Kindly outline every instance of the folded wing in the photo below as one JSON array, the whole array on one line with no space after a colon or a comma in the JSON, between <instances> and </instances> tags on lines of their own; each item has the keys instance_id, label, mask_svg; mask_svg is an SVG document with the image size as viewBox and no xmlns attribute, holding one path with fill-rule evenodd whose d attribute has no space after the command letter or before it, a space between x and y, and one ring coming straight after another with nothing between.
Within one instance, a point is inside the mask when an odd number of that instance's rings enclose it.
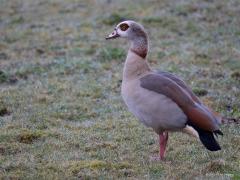
<instances>
[{"instance_id":1,"label":"folded wing","mask_svg":"<svg viewBox=\"0 0 240 180\"><path fill-rule=\"evenodd\" d=\"M141 83L141 87L162 94L166 96L176 103L183 111L186 115L191 123L195 126L204 130L212 132L220 130L219 129L219 122L217 118L207 107L202 104L200 100L196 97L189 87L181 80L169 73L161 72L157 74L153 73L145 76L140 79Z\"/></svg>"}]
</instances>

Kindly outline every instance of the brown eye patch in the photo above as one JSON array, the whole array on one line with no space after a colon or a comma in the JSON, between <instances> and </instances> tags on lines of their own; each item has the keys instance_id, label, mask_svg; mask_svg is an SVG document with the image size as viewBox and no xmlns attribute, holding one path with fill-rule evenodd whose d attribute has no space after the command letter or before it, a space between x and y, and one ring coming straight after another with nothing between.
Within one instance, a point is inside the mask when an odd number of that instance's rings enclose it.
<instances>
[{"instance_id":1,"label":"brown eye patch","mask_svg":"<svg viewBox=\"0 0 240 180\"><path fill-rule=\"evenodd\" d=\"M124 23L120 25L120 29L123 31L126 31L129 27L129 25L125 23Z\"/></svg>"}]
</instances>

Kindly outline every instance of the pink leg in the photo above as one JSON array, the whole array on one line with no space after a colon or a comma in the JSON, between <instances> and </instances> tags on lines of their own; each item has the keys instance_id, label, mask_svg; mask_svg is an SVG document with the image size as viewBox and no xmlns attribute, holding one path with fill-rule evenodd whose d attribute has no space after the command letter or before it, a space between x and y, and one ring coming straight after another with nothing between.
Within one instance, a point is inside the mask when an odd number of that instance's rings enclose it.
<instances>
[{"instance_id":1,"label":"pink leg","mask_svg":"<svg viewBox=\"0 0 240 180\"><path fill-rule=\"evenodd\" d=\"M160 159L163 160L164 159L164 155L166 150L166 147L168 139L168 132L164 132L159 134L159 138L160 152Z\"/></svg>"}]
</instances>

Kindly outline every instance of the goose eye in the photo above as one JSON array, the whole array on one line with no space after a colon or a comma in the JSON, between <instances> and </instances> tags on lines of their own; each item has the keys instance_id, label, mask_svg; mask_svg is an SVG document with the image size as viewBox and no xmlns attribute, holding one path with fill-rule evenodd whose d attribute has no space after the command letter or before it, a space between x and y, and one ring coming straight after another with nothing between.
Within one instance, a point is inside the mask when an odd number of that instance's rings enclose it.
<instances>
[{"instance_id":1,"label":"goose eye","mask_svg":"<svg viewBox=\"0 0 240 180\"><path fill-rule=\"evenodd\" d=\"M126 31L129 27L129 25L125 23L120 25L120 29L123 31Z\"/></svg>"}]
</instances>

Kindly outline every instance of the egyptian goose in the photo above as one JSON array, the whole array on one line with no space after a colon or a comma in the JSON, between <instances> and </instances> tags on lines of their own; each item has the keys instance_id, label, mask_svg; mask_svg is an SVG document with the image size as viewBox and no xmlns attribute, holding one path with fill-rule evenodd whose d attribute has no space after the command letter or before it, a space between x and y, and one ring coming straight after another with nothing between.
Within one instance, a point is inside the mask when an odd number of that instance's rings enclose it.
<instances>
[{"instance_id":1,"label":"egyptian goose","mask_svg":"<svg viewBox=\"0 0 240 180\"><path fill-rule=\"evenodd\" d=\"M202 103L198 97L194 95L191 89L178 77L168 72L154 71L150 68L146 58L148 51L148 37L142 25L133 21L128 20L120 23L114 28L114 31L105 39L114 39L120 37L128 39L131 43L124 66L123 73L123 78L121 88L121 94L130 112L131 112L143 123L147 126L152 128L159 136L160 152L158 158L163 161L168 138L168 132L176 131L180 131L197 136L206 148L211 151L217 151L221 149L214 137L216 134L224 135L219 129L220 119L215 113Z\"/></svg>"}]
</instances>

